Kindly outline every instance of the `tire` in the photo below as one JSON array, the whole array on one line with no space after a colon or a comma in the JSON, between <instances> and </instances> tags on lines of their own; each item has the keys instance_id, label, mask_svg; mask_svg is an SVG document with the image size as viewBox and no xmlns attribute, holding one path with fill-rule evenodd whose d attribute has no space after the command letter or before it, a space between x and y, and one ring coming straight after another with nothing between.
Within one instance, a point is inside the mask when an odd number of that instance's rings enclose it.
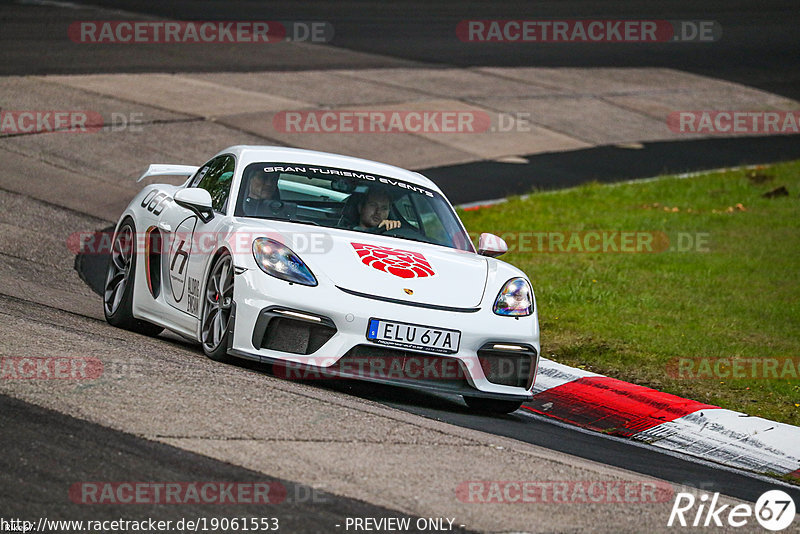
<instances>
[{"instance_id":1,"label":"tire","mask_svg":"<svg viewBox=\"0 0 800 534\"><path fill-rule=\"evenodd\" d=\"M465 396L464 399L468 406L476 411L500 414L506 414L514 412L521 407L523 401L504 400L470 397Z\"/></svg>"},{"instance_id":2,"label":"tire","mask_svg":"<svg viewBox=\"0 0 800 534\"><path fill-rule=\"evenodd\" d=\"M201 324L201 340L204 352L210 359L221 362L229 362L233 359L227 353L229 342L231 321L233 321L233 265L231 255L226 251L219 255L214 261L205 286Z\"/></svg>"},{"instance_id":3,"label":"tire","mask_svg":"<svg viewBox=\"0 0 800 534\"><path fill-rule=\"evenodd\" d=\"M132 313L132 303L135 284L136 252L135 227L133 222L130 218L126 218L114 236L103 293L103 302L104 314L107 322L113 326L149 336L155 336L163 332L163 327L135 318Z\"/></svg>"}]
</instances>

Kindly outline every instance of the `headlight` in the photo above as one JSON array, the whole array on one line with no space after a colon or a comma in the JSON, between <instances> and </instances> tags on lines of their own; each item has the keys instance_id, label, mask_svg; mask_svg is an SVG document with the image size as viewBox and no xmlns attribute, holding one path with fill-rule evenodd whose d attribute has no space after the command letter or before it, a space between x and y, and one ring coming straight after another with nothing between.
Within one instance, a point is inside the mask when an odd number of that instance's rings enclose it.
<instances>
[{"instance_id":1,"label":"headlight","mask_svg":"<svg viewBox=\"0 0 800 534\"><path fill-rule=\"evenodd\" d=\"M279 242L268 238L258 238L253 243L253 254L257 264L266 273L272 276L286 281L309 286L317 286L317 280L301 259L290 249Z\"/></svg>"},{"instance_id":2,"label":"headlight","mask_svg":"<svg viewBox=\"0 0 800 534\"><path fill-rule=\"evenodd\" d=\"M507 316L526 316L532 314L533 310L533 301L532 290L526 279L522 278L514 278L506 282L496 298L493 309L495 314Z\"/></svg>"}]
</instances>

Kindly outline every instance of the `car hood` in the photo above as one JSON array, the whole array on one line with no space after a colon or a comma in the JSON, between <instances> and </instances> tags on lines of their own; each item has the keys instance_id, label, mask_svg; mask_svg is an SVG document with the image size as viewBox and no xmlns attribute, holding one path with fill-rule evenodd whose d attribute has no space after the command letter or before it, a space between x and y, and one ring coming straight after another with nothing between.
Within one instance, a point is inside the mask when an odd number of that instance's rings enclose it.
<instances>
[{"instance_id":1,"label":"car hood","mask_svg":"<svg viewBox=\"0 0 800 534\"><path fill-rule=\"evenodd\" d=\"M487 259L474 253L408 240L330 228L320 228L270 221L274 234L264 234L280 241L290 248L302 259L321 282L325 280L345 291L381 298L419 304L457 308L473 308L480 305L487 281L488 269Z\"/></svg>"},{"instance_id":2,"label":"car hood","mask_svg":"<svg viewBox=\"0 0 800 534\"><path fill-rule=\"evenodd\" d=\"M488 267L486 259L473 253L407 240L350 232L336 232L331 235L330 249L323 257L314 258L314 262L334 284L343 289L359 293L413 303L460 308L477 307L481 302L487 278Z\"/></svg>"}]
</instances>

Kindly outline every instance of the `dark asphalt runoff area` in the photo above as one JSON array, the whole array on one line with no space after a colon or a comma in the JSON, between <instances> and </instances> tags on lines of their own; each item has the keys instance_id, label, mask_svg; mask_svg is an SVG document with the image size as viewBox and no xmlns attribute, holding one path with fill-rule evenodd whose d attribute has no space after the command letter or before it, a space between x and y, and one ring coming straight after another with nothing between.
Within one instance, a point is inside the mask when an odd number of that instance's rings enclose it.
<instances>
[{"instance_id":1,"label":"dark asphalt runoff area","mask_svg":"<svg viewBox=\"0 0 800 534\"><path fill-rule=\"evenodd\" d=\"M460 204L529 193L533 190L563 189L592 181L609 183L664 175L800 159L800 135L784 135L778 136L744 137L682 141L641 143L641 148L628 148L617 146L605 146L573 151L539 154L525 156L529 163L507 163L488 161L424 169L419 171L437 183L451 202Z\"/></svg>"},{"instance_id":2,"label":"dark asphalt runoff area","mask_svg":"<svg viewBox=\"0 0 800 534\"><path fill-rule=\"evenodd\" d=\"M53 19L46 5L39 16L17 21L0 35L0 42L23 36L25 47L3 47L0 74L107 72L298 70L310 68L363 68L400 65L390 59L444 66L635 67L667 67L739 83L800 100L800 69L796 69L800 50L797 29L800 25L800 13L796 2L769 0L757 2L716 0L706 1L677 0L666 3L616 0L596 1L531 2L514 0L452 2L447 0L380 2L328 2L321 0L302 2L219 0L196 2L189 0L154 2L143 0L95 0L74 3L120 10L119 20L134 14L181 20L230 20L327 21L334 27L333 46L386 57L382 60L374 56L348 59L346 65L321 54L314 65L285 50L258 49L258 53L244 54L234 47L187 44L164 53L146 45L122 45L107 51L94 46L61 42L70 20ZM459 41L455 28L460 21L478 19L630 19L709 20L719 23L723 35L712 43L534 43L472 43ZM73 20L92 20L85 11L74 10Z\"/></svg>"},{"instance_id":3,"label":"dark asphalt runoff area","mask_svg":"<svg viewBox=\"0 0 800 534\"><path fill-rule=\"evenodd\" d=\"M39 407L0 394L0 428L13 430L0 432L0 500L3 504L1 515L7 521L12 518L38 523L39 519L110 521L122 519L140 521L152 518L158 521L198 521L225 518L270 519L277 518L280 532L344 532L347 518L409 518L413 527L417 518L381 507L331 494L288 481L266 477L262 474L173 447L157 443ZM105 494L84 489L83 483L100 484L113 483L201 483L209 482L221 484L269 484L271 494L276 493L275 503L249 503L254 494L231 491L234 500L245 502L232 505L226 493L224 503L196 504L187 490L185 502L151 503L146 502L110 503L118 498L129 499L129 493ZM92 503L89 496L96 497L103 503ZM467 532L455 524L453 532ZM65 527L58 532L76 531Z\"/></svg>"}]
</instances>

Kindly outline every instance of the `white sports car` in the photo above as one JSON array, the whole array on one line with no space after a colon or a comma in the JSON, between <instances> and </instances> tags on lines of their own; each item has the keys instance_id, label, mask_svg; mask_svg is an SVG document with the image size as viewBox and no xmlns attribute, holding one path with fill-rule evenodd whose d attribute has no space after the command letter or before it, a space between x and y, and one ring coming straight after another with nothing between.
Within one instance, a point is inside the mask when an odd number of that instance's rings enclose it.
<instances>
[{"instance_id":1,"label":"white sports car","mask_svg":"<svg viewBox=\"0 0 800 534\"><path fill-rule=\"evenodd\" d=\"M434 183L418 173L380 163L339 155L279 147L233 146L219 153L201 167L152 164L143 176L187 176L181 186L158 184L145 186L125 210L116 226L104 294L105 316L110 324L154 336L166 328L201 343L206 356L221 362L235 356L270 363L278 376L300 379L354 378L461 395L469 406L480 411L511 412L530 397L539 359L539 329L534 293L524 272L494 257L507 251L504 241L490 234L481 234L477 252L455 211Z\"/></svg>"}]
</instances>

